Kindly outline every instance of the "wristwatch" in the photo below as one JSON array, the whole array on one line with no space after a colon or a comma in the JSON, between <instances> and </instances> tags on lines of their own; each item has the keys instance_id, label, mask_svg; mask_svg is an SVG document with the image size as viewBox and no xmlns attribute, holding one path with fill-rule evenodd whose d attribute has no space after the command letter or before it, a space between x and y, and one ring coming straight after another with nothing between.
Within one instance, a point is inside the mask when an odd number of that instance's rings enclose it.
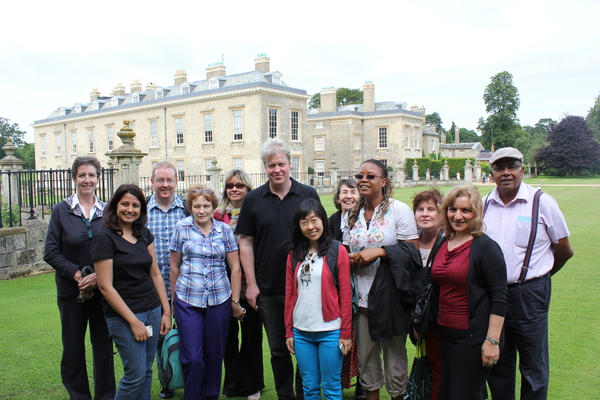
<instances>
[{"instance_id":1,"label":"wristwatch","mask_svg":"<svg viewBox=\"0 0 600 400\"><path fill-rule=\"evenodd\" d=\"M486 336L486 340L487 340L493 345L499 345L500 343L499 341L488 336Z\"/></svg>"},{"instance_id":2,"label":"wristwatch","mask_svg":"<svg viewBox=\"0 0 600 400\"><path fill-rule=\"evenodd\" d=\"M239 300L232 300L232 303L237 304L241 303L240 302Z\"/></svg>"}]
</instances>

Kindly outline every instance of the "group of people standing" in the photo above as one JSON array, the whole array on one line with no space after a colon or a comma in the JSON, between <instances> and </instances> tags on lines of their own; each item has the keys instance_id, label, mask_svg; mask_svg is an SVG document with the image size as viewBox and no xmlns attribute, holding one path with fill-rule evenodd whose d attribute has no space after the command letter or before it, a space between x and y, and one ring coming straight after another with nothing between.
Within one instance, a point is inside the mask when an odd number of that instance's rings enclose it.
<instances>
[{"instance_id":1,"label":"group of people standing","mask_svg":"<svg viewBox=\"0 0 600 400\"><path fill-rule=\"evenodd\" d=\"M254 190L247 174L237 169L226 174L221 201L212 189L200 185L189 189L185 200L175 194L178 176L172 164L163 161L154 167L151 180L154 192L148 199L136 185L121 185L107 205L93 195L102 169L95 157L77 157L71 173L78 192L55 206L49 225L45 254L46 261L55 268L63 340L62 379L71 399L91 399L86 367L84 337L89 322L94 361L94 399L150 399L152 366L159 337L169 332L173 316L180 334L180 358L185 382L184 399L218 399L221 388L221 364L225 363L224 396L258 400L264 387L262 355L262 326L267 334L277 398L284 400L342 399L342 388L357 375L357 398L377 400L384 385L393 400L408 399L406 336L412 333L410 318L415 296L414 283L422 268L429 268L438 305L439 332L424 335L434 377L432 399L485 399L487 379L494 400L515 399L516 353L519 352L522 399L546 399L548 383L547 311L550 299L550 278L572 255L567 225L554 199L546 194L540 198L538 212L533 207L535 190L523 182L522 154L512 147L498 150L491 159L492 178L498 186L483 200L474 186L453 187L444 197L434 188L415 195L412 208L393 198L393 185L385 165L374 159L363 162L354 178L340 181L333 199L339 211L328 218L316 191L290 177L291 155L288 145L280 139L268 139L260 149L268 181ZM114 341L123 362L124 375L115 388L112 346ZM172 398L173 391L162 387L161 398ZM291 354L296 356L297 370L295 374Z\"/></svg>"}]
</instances>

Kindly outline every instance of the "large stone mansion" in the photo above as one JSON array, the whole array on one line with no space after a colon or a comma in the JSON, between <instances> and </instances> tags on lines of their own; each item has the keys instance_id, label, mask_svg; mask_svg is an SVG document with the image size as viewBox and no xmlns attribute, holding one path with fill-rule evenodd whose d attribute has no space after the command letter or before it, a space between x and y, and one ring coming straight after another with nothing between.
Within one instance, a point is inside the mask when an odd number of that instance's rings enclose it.
<instances>
[{"instance_id":1,"label":"large stone mansion","mask_svg":"<svg viewBox=\"0 0 600 400\"><path fill-rule=\"evenodd\" d=\"M440 141L446 142L431 126L425 126L425 109L414 106L407 110L407 103L375 102L375 85L368 81L364 86L364 105L337 106L335 88L321 90L321 109L307 109L307 101L310 97L305 90L288 86L279 71L271 72L270 58L261 53L255 59L254 70L228 76L223 62L208 65L204 80L189 80L185 70L176 70L173 85L161 86L149 82L144 89L137 79L130 86L129 94L124 85L118 84L109 96L104 96L95 88L91 93L90 102L57 109L46 118L34 122L36 169L69 168L76 156L94 155L106 166L108 161L107 153L122 145L117 135L125 120L131 121L130 126L136 133L133 145L147 154L140 166L140 176L149 176L153 165L162 160L173 162L181 176L207 174L214 161L225 172L232 168L242 168L250 173L264 172L259 153L261 143L270 137L279 137L291 144L293 170L305 172L311 167L318 173L326 171L335 163L340 171L355 171L362 160L375 157L395 169L407 157L440 152Z\"/></svg>"}]
</instances>

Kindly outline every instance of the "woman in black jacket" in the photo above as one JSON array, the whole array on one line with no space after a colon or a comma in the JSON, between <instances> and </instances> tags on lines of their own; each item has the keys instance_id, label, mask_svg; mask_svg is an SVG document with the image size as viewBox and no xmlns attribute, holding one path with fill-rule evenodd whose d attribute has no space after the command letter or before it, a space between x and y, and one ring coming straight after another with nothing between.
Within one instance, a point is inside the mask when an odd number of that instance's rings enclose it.
<instances>
[{"instance_id":1,"label":"woman in black jacket","mask_svg":"<svg viewBox=\"0 0 600 400\"><path fill-rule=\"evenodd\" d=\"M439 290L439 310L438 319L441 334L443 366L438 400L480 400L486 397L485 381L490 369L497 361L500 355L500 340L507 303L506 269L503 254L497 243L483 233L483 209L480 194L474 186L456 186L444 198L441 210L441 222L447 238L431 256L433 260L431 275Z\"/></svg>"},{"instance_id":2,"label":"woman in black jacket","mask_svg":"<svg viewBox=\"0 0 600 400\"><path fill-rule=\"evenodd\" d=\"M115 393L115 381L113 361L112 344L104 317L95 273L92 268L91 246L93 237L98 233L102 226L102 219L106 203L98 200L94 194L101 172L100 162L94 157L82 156L75 159L72 166L71 174L77 192L54 206L48 227L44 258L46 262L56 270L55 279L57 286L57 301L61 322L63 351L61 363L61 374L63 383L71 399L80 399L113 400ZM90 337L92 346L95 396L91 396L86 366L85 337L88 323L90 330Z\"/></svg>"}]
</instances>

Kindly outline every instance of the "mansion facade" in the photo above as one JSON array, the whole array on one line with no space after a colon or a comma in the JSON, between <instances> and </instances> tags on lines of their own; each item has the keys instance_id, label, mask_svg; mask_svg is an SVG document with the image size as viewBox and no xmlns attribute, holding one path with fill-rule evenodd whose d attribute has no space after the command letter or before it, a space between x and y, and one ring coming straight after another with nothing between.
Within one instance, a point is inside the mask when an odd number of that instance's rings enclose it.
<instances>
[{"instance_id":1,"label":"mansion facade","mask_svg":"<svg viewBox=\"0 0 600 400\"><path fill-rule=\"evenodd\" d=\"M281 138L290 144L292 155L292 171L306 172L310 166L317 173L327 171L334 163L342 171L355 171L362 160L375 157L395 169L406 157L418 157L439 151L440 137L431 126L425 126L425 109L394 102L374 103L374 84L367 82L364 86L364 105L336 106L336 89L324 89L321 93L321 109L307 109L307 101L310 97L305 90L288 86L278 71L271 72L270 59L263 53L254 59L254 70L228 76L223 62L209 65L206 69L206 80L189 80L185 70L176 70L173 86L159 86L150 82L144 89L138 80L132 83L128 94L124 85L118 84L109 96L104 96L96 89L91 92L90 102L57 109L46 118L34 122L36 169L69 169L77 156L94 155L106 167L109 159L106 154L122 145L117 134L127 119L135 133L134 146L147 154L140 166L140 176L150 176L153 165L161 161L170 161L176 166L179 176L208 174L214 163L225 172L233 168L241 168L251 174L265 172L260 157L260 145L268 138Z\"/></svg>"}]
</instances>

